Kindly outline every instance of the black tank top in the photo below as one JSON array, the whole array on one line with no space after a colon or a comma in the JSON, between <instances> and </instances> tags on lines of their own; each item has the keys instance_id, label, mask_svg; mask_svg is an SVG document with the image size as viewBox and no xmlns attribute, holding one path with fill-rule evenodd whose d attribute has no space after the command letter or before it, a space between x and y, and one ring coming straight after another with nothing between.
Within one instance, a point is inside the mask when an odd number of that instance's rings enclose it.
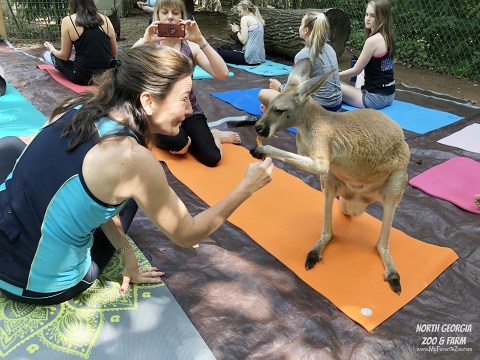
<instances>
[{"instance_id":1,"label":"black tank top","mask_svg":"<svg viewBox=\"0 0 480 360\"><path fill-rule=\"evenodd\" d=\"M371 93L376 93L386 95L392 95L395 91L395 85L393 69L393 60L390 55L388 50L386 53L379 57L372 57L365 68L365 84L362 88Z\"/></svg>"},{"instance_id":2,"label":"black tank top","mask_svg":"<svg viewBox=\"0 0 480 360\"><path fill-rule=\"evenodd\" d=\"M75 48L75 70L79 75L91 77L94 73L108 69L113 56L110 44L110 37L103 30L100 26L98 27L85 27L83 32L76 41L72 42ZM70 18L78 36L77 29L71 17ZM107 32L108 30L108 23L105 18L105 22L107 25Z\"/></svg>"}]
</instances>

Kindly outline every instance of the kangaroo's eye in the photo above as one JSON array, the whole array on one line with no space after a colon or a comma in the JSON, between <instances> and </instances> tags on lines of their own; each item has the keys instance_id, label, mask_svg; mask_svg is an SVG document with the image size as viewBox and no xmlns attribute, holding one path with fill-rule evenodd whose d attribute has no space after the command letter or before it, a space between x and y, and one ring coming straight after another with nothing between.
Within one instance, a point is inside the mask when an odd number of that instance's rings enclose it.
<instances>
[{"instance_id":1,"label":"kangaroo's eye","mask_svg":"<svg viewBox=\"0 0 480 360\"><path fill-rule=\"evenodd\" d=\"M287 110L280 109L274 109L274 112L278 115L284 114L283 113Z\"/></svg>"}]
</instances>

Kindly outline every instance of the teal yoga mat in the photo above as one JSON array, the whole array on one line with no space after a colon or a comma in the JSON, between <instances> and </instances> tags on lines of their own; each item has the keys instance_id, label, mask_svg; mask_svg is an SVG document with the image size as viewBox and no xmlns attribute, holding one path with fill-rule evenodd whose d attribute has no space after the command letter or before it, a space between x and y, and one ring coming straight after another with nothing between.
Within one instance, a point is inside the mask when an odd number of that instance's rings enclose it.
<instances>
[{"instance_id":1,"label":"teal yoga mat","mask_svg":"<svg viewBox=\"0 0 480 360\"><path fill-rule=\"evenodd\" d=\"M227 63L228 66L236 68L259 75L266 76L277 76L286 75L290 73L292 69L292 66L274 62L267 59L265 62L259 65L239 65Z\"/></svg>"},{"instance_id":2,"label":"teal yoga mat","mask_svg":"<svg viewBox=\"0 0 480 360\"><path fill-rule=\"evenodd\" d=\"M46 117L39 111L12 86L7 83L6 94L0 97L0 138L7 136L13 136L32 135L36 134L46 121Z\"/></svg>"},{"instance_id":3,"label":"teal yoga mat","mask_svg":"<svg viewBox=\"0 0 480 360\"><path fill-rule=\"evenodd\" d=\"M199 66L195 66L193 74L193 78L194 80L209 79L213 79L214 77L200 67ZM228 75L228 77L233 77L234 75L234 73L233 72L229 72Z\"/></svg>"},{"instance_id":4,"label":"teal yoga mat","mask_svg":"<svg viewBox=\"0 0 480 360\"><path fill-rule=\"evenodd\" d=\"M55 306L39 306L17 303L9 300L0 293L0 359L23 360L80 360L85 359L100 360L134 359L138 360L153 359L171 360L186 359L215 360L214 356L173 296L164 284L139 285L131 284L125 296L119 293L121 270L123 265L120 255L116 254L93 285L86 292L71 300ZM132 241L131 243L141 267L150 266L149 262Z\"/></svg>"}]
</instances>

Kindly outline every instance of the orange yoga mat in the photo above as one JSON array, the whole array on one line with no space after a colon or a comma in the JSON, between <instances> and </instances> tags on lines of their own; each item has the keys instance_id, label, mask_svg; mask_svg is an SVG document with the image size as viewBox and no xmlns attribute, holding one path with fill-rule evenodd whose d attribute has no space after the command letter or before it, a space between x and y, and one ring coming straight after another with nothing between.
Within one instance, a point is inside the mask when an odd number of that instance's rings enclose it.
<instances>
[{"instance_id":1,"label":"orange yoga mat","mask_svg":"<svg viewBox=\"0 0 480 360\"><path fill-rule=\"evenodd\" d=\"M342 214L337 199L334 204L333 217L334 237L323 252L323 259L307 272L304 267L306 256L320 236L323 222L323 193L306 185L302 180L275 167L272 182L256 193L236 210L228 220L239 227L304 281L328 299L349 317L370 331L387 319L416 296L458 258L453 250L419 241L396 229L392 229L390 240L390 250L401 279L402 291L400 296L394 293L383 279L383 265L375 247L382 223L366 213L359 217L349 217ZM224 143L224 157L216 168L208 168L196 161L191 155L176 156L159 149L151 149L158 160L165 161L173 174L209 205L215 204L237 185L244 175L249 164L256 161L245 148Z\"/></svg>"}]
</instances>

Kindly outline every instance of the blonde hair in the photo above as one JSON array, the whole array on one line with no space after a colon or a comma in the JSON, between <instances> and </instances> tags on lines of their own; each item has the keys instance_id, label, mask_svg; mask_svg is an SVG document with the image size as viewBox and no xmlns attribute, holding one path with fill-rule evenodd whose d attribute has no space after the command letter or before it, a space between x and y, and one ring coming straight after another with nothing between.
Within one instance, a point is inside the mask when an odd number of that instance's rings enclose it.
<instances>
[{"instance_id":1,"label":"blonde hair","mask_svg":"<svg viewBox=\"0 0 480 360\"><path fill-rule=\"evenodd\" d=\"M303 17L302 22L304 27L308 28L309 34L305 42L305 45L310 48L310 60L313 64L314 61L322 52L325 44L329 39L330 28L327 16L323 13L319 12L309 12Z\"/></svg>"},{"instance_id":2,"label":"blonde hair","mask_svg":"<svg viewBox=\"0 0 480 360\"><path fill-rule=\"evenodd\" d=\"M370 30L365 28L364 36L365 40L369 37L379 32L382 35L386 42L390 57L393 58L395 54L395 46L393 24L393 19L391 9L391 5L389 0L372 0L368 2L367 7L369 6L373 7L375 16L375 21L377 25L377 28L375 32L371 32Z\"/></svg>"},{"instance_id":3,"label":"blonde hair","mask_svg":"<svg viewBox=\"0 0 480 360\"><path fill-rule=\"evenodd\" d=\"M157 21L160 19L159 18L158 14L161 8L174 7L175 7L181 10L181 17L182 19L186 19L187 15L186 8L185 4L183 0L157 0L154 7L152 18L153 21Z\"/></svg>"},{"instance_id":4,"label":"blonde hair","mask_svg":"<svg viewBox=\"0 0 480 360\"><path fill-rule=\"evenodd\" d=\"M240 7L244 9L245 10L247 10L252 13L259 19L263 26L264 24L265 26L265 21L261 15L259 11L258 7L253 4L252 1L248 0L241 0L237 5L237 7Z\"/></svg>"}]
</instances>

